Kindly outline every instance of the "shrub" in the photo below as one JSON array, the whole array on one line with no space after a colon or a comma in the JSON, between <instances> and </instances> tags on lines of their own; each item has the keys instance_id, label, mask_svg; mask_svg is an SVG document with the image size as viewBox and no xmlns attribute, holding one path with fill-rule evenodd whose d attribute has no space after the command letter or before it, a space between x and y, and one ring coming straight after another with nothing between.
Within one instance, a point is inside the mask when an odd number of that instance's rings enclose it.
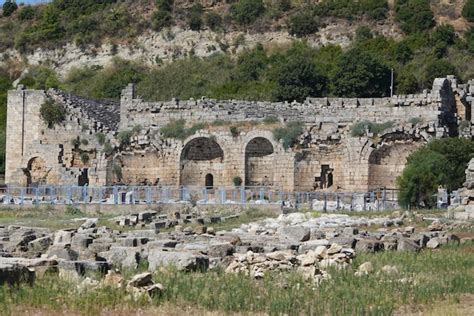
<instances>
[{"instance_id":1,"label":"shrub","mask_svg":"<svg viewBox=\"0 0 474 316\"><path fill-rule=\"evenodd\" d=\"M464 6L462 11L462 15L464 18L470 22L474 22L474 0L467 0Z\"/></svg>"},{"instance_id":2,"label":"shrub","mask_svg":"<svg viewBox=\"0 0 474 316\"><path fill-rule=\"evenodd\" d=\"M237 176L236 175L233 179L233 182L234 186L238 187L242 185L243 181L241 177Z\"/></svg>"},{"instance_id":3,"label":"shrub","mask_svg":"<svg viewBox=\"0 0 474 316\"><path fill-rule=\"evenodd\" d=\"M312 34L318 31L319 25L320 24L319 19L313 12L312 10L303 9L303 10L290 17L288 24L288 32L292 35L299 37L301 37Z\"/></svg>"},{"instance_id":4,"label":"shrub","mask_svg":"<svg viewBox=\"0 0 474 316\"><path fill-rule=\"evenodd\" d=\"M69 216L84 216L85 214L79 209L71 205L67 205L65 210L65 214Z\"/></svg>"},{"instance_id":5,"label":"shrub","mask_svg":"<svg viewBox=\"0 0 474 316\"><path fill-rule=\"evenodd\" d=\"M195 124L189 128L186 128L186 123L184 119L175 120L170 122L161 128L160 131L164 138L173 138L183 140L190 136L194 134L199 130L204 128L206 124L200 123Z\"/></svg>"},{"instance_id":6,"label":"shrub","mask_svg":"<svg viewBox=\"0 0 474 316\"><path fill-rule=\"evenodd\" d=\"M99 144L100 145L104 145L106 140L106 135L103 133L100 132L95 135L97 140Z\"/></svg>"},{"instance_id":7,"label":"shrub","mask_svg":"<svg viewBox=\"0 0 474 316\"><path fill-rule=\"evenodd\" d=\"M264 118L263 123L265 124L269 124L267 125L278 123L279 121L278 117L274 116L268 116Z\"/></svg>"},{"instance_id":8,"label":"shrub","mask_svg":"<svg viewBox=\"0 0 474 316\"><path fill-rule=\"evenodd\" d=\"M222 19L220 15L214 12L210 12L206 14L204 20L207 27L214 31L218 30L221 26L222 22Z\"/></svg>"},{"instance_id":9,"label":"shrub","mask_svg":"<svg viewBox=\"0 0 474 316\"><path fill-rule=\"evenodd\" d=\"M121 181L123 176L122 171L122 167L120 165L116 164L114 164L113 167L113 172L116 177L119 180L117 181Z\"/></svg>"},{"instance_id":10,"label":"shrub","mask_svg":"<svg viewBox=\"0 0 474 316\"><path fill-rule=\"evenodd\" d=\"M71 140L71 144L74 148L78 148L80 145L81 144L80 139L79 137L76 137Z\"/></svg>"},{"instance_id":11,"label":"shrub","mask_svg":"<svg viewBox=\"0 0 474 316\"><path fill-rule=\"evenodd\" d=\"M6 0L3 5L3 16L7 17L12 15L18 8L18 6L15 1L10 0Z\"/></svg>"},{"instance_id":12,"label":"shrub","mask_svg":"<svg viewBox=\"0 0 474 316\"><path fill-rule=\"evenodd\" d=\"M362 42L373 38L373 35L371 29L367 26L361 26L357 28L355 34L355 38L356 42Z\"/></svg>"},{"instance_id":13,"label":"shrub","mask_svg":"<svg viewBox=\"0 0 474 316\"><path fill-rule=\"evenodd\" d=\"M27 5L25 6L19 10L18 15L19 20L24 21L28 20L32 20L37 16L38 10L34 7L30 5Z\"/></svg>"},{"instance_id":14,"label":"shrub","mask_svg":"<svg viewBox=\"0 0 474 316\"><path fill-rule=\"evenodd\" d=\"M301 122L292 122L283 127L275 128L273 131L273 137L278 141L282 141L283 147L286 149L293 147L297 142L299 137L303 131L303 127Z\"/></svg>"},{"instance_id":15,"label":"shrub","mask_svg":"<svg viewBox=\"0 0 474 316\"><path fill-rule=\"evenodd\" d=\"M368 121L362 121L355 124L354 124L351 130L351 135L354 137L360 137L365 135L367 129L369 133L380 134L384 131L388 129L392 128L394 123L391 121L386 122L382 123L376 123Z\"/></svg>"},{"instance_id":16,"label":"shrub","mask_svg":"<svg viewBox=\"0 0 474 316\"><path fill-rule=\"evenodd\" d=\"M163 28L168 27L173 25L173 19L171 13L167 11L162 10L158 10L153 14L152 19L152 24L154 29L160 32Z\"/></svg>"},{"instance_id":17,"label":"shrub","mask_svg":"<svg viewBox=\"0 0 474 316\"><path fill-rule=\"evenodd\" d=\"M81 161L85 164L87 164L89 162L90 158L88 154L89 153L83 152L82 152L80 156Z\"/></svg>"},{"instance_id":18,"label":"shrub","mask_svg":"<svg viewBox=\"0 0 474 316\"><path fill-rule=\"evenodd\" d=\"M428 30L429 29L434 26L434 18L428 0L395 0L395 6L396 18L399 23L402 30L407 33L414 33Z\"/></svg>"},{"instance_id":19,"label":"shrub","mask_svg":"<svg viewBox=\"0 0 474 316\"><path fill-rule=\"evenodd\" d=\"M82 139L81 142L82 145L87 146L89 143L90 142L86 139Z\"/></svg>"},{"instance_id":20,"label":"shrub","mask_svg":"<svg viewBox=\"0 0 474 316\"><path fill-rule=\"evenodd\" d=\"M237 127L235 126L231 126L230 129L230 133L231 133L233 137L235 137L239 136L239 131Z\"/></svg>"},{"instance_id":21,"label":"shrub","mask_svg":"<svg viewBox=\"0 0 474 316\"><path fill-rule=\"evenodd\" d=\"M231 6L230 10L232 18L238 23L242 25L248 25L254 22L258 17L264 13L265 9L264 4L262 0L240 0Z\"/></svg>"},{"instance_id":22,"label":"shrub","mask_svg":"<svg viewBox=\"0 0 474 316\"><path fill-rule=\"evenodd\" d=\"M130 130L123 130L125 131L120 131L117 136L118 139L121 147L125 147L131 144L131 137L133 136L133 132Z\"/></svg>"},{"instance_id":23,"label":"shrub","mask_svg":"<svg viewBox=\"0 0 474 316\"><path fill-rule=\"evenodd\" d=\"M114 149L111 144L110 141L106 141L108 142L105 142L102 152L107 156L109 156L113 154L114 150Z\"/></svg>"},{"instance_id":24,"label":"shrub","mask_svg":"<svg viewBox=\"0 0 474 316\"><path fill-rule=\"evenodd\" d=\"M190 8L188 16L188 23L191 30L198 31L200 30L202 26L202 22L203 8L200 4L195 4Z\"/></svg>"},{"instance_id":25,"label":"shrub","mask_svg":"<svg viewBox=\"0 0 474 316\"><path fill-rule=\"evenodd\" d=\"M66 115L66 111L64 107L63 106L56 103L52 100L48 99L41 105L40 110L40 114L43 121L47 124L48 128L52 128L57 124L59 124L65 120Z\"/></svg>"},{"instance_id":26,"label":"shrub","mask_svg":"<svg viewBox=\"0 0 474 316\"><path fill-rule=\"evenodd\" d=\"M459 130L463 130L471 127L471 122L466 120L462 120L459 124Z\"/></svg>"},{"instance_id":27,"label":"shrub","mask_svg":"<svg viewBox=\"0 0 474 316\"><path fill-rule=\"evenodd\" d=\"M409 122L413 125L415 126L419 124L423 121L420 117L413 117L409 119Z\"/></svg>"}]
</instances>

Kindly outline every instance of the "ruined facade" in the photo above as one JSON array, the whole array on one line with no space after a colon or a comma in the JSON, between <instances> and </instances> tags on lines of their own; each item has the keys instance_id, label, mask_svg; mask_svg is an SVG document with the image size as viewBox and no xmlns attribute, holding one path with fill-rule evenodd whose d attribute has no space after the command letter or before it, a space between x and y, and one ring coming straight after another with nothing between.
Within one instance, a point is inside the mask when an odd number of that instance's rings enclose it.
<instances>
[{"instance_id":1,"label":"ruined facade","mask_svg":"<svg viewBox=\"0 0 474 316\"><path fill-rule=\"evenodd\" d=\"M30 186L51 184L100 186L118 184L137 185L232 186L241 182L247 186L272 186L287 191L339 190L357 192L380 188L395 188L395 180L403 169L408 155L433 138L448 137L471 137L474 81L459 85L454 77L435 79L432 90L415 95L395 96L391 98L308 98L302 103L282 103L238 101L220 101L208 99L162 102L145 102L136 96L133 84L123 90L120 102L88 100L53 90L46 91L28 90L21 87L8 93L6 180L8 185ZM40 116L40 107L49 98L66 109L66 120L49 129ZM302 131L289 148L275 137L275 131L292 123L301 125ZM165 137L162 128L183 119L186 124L185 132L173 137Z\"/></svg>"}]
</instances>

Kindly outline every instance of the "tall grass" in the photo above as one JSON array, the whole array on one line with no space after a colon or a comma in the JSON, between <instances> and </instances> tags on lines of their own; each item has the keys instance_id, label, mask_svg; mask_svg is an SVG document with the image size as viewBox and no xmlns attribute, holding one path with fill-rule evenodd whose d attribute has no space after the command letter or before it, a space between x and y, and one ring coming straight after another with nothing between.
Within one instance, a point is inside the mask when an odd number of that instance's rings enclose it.
<instances>
[{"instance_id":1,"label":"tall grass","mask_svg":"<svg viewBox=\"0 0 474 316\"><path fill-rule=\"evenodd\" d=\"M49 275L39 280L32 286L22 285L16 288L0 287L0 305L7 308L0 313L10 314L18 307L42 308L53 311L73 311L89 315L98 314L104 309L113 310L140 308L146 310L165 305L180 308L186 306L223 313L239 311L245 313L261 312L271 314L299 315L303 314L360 315L391 315L399 306L425 304L466 293L474 293L474 243L457 246L447 246L436 251L424 251L420 253L399 252L388 252L373 254L361 254L355 259L354 268L366 261L371 261L378 272L383 265L396 265L400 274L390 276L374 273L364 277L355 277L353 270L339 271L330 271L332 279L323 283L320 287L305 281L296 273L270 273L260 282L243 275L226 274L219 270L206 273L186 273L168 269L155 272L154 279L166 286L163 295L150 301L133 299L123 290L108 288L79 292L75 290L75 285L61 280L54 276Z\"/></svg>"}]
</instances>

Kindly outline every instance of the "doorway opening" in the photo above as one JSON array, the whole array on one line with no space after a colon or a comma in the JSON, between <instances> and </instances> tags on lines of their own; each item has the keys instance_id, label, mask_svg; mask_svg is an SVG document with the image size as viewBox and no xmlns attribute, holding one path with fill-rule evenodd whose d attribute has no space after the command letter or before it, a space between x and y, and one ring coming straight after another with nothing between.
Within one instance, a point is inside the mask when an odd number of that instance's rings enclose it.
<instances>
[{"instance_id":1,"label":"doorway opening","mask_svg":"<svg viewBox=\"0 0 474 316\"><path fill-rule=\"evenodd\" d=\"M211 188L212 190L213 184L213 175L211 174L207 174L205 178L205 187L207 188Z\"/></svg>"}]
</instances>

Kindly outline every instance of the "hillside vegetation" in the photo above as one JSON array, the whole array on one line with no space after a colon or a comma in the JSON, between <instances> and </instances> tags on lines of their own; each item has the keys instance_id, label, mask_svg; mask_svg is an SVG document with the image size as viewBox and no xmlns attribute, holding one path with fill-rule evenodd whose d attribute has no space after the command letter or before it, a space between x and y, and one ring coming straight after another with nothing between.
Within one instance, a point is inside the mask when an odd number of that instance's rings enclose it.
<instances>
[{"instance_id":1,"label":"hillside vegetation","mask_svg":"<svg viewBox=\"0 0 474 316\"><path fill-rule=\"evenodd\" d=\"M152 100L168 100L174 97L183 99L202 97L284 101L303 100L309 96L381 97L390 95L390 73L393 68L395 75L395 94L415 93L430 87L435 77L454 74L464 81L474 77L474 0L448 2L421 0L363 0L359 1L341 0L310 1L268 0L212 1L158 0L54 0L50 4L36 6L12 5L12 1L6 1L0 20L0 49L4 51L0 73L0 139L4 139L6 91L12 87L12 82L22 74L20 82L30 88L43 89L55 87L88 97L118 99L122 88L130 82L137 83L139 96ZM29 65L28 54L37 49L54 49L69 44L84 48L108 43L112 48L110 54L114 55L117 45L126 45L135 50L137 36L157 32L170 37L170 27L200 31L212 31L218 36L234 31L249 34L266 34L265 32L285 32L293 35L293 44L285 46L259 45L247 47L237 38L232 49L225 41L207 58L197 57L192 50L180 57L164 61L157 57L152 65L141 60L127 60L116 57L108 64L91 64L70 69L67 73L58 74L53 60L42 60L40 64ZM349 25L356 28L350 45L342 47L336 44L314 46L314 39L320 36L321 29L329 25ZM389 25L396 33L390 34L379 32L381 25ZM22 58L15 57L12 51L23 54ZM0 171L4 163L0 159ZM28 67L29 73L21 72ZM235 50L240 46L246 49Z\"/></svg>"}]
</instances>

